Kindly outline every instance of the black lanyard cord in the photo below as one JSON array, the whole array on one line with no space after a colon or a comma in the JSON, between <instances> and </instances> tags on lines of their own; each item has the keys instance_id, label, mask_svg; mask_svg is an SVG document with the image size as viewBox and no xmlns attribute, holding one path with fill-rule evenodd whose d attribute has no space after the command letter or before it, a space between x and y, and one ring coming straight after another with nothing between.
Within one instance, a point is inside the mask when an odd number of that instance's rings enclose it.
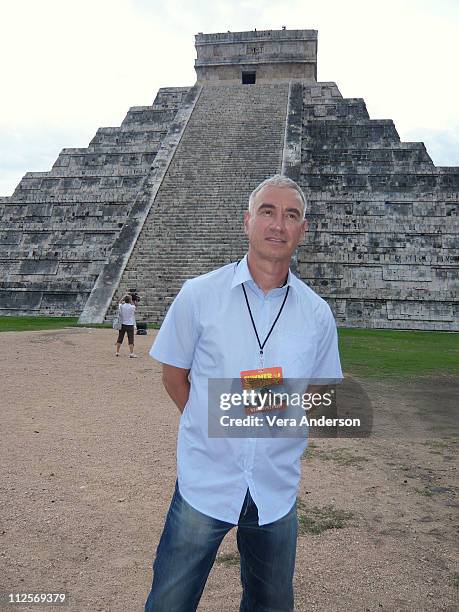
<instances>
[{"instance_id":1,"label":"black lanyard cord","mask_svg":"<svg viewBox=\"0 0 459 612\"><path fill-rule=\"evenodd\" d=\"M244 294L247 306L250 316L251 320L256 336L260 350L260 355L263 355L263 351L264 347L272 332L281 314L288 296L290 286L287 287L287 290L283 300L282 304L278 313L262 345L260 340L254 320L247 295L246 290L242 282L242 287Z\"/></svg>"}]
</instances>

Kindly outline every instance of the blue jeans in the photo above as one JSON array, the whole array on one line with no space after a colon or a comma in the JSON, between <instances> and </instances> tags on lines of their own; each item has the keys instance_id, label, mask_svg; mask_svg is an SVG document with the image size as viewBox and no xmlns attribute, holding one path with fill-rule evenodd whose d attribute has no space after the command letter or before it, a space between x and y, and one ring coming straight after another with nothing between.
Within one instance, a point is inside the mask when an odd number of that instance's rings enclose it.
<instances>
[{"instance_id":1,"label":"blue jeans","mask_svg":"<svg viewBox=\"0 0 459 612\"><path fill-rule=\"evenodd\" d=\"M218 549L225 535L233 528L233 524L214 519L196 510L182 498L177 483L153 565L154 574L152 588L145 606L145 612L193 612L197 609L207 578L215 560ZM258 510L248 491L238 520L237 543L240 555L242 594L240 612L293 612L293 589L292 582L295 562L297 531L296 503L284 518L263 526L258 526Z\"/></svg>"}]
</instances>

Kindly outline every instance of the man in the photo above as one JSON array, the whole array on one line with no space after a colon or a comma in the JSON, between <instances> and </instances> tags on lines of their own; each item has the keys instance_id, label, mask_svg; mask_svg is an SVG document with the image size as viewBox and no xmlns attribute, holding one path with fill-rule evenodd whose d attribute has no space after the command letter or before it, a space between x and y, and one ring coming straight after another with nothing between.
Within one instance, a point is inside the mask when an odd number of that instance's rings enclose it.
<instances>
[{"instance_id":1,"label":"man","mask_svg":"<svg viewBox=\"0 0 459 612\"><path fill-rule=\"evenodd\" d=\"M328 304L289 271L291 258L307 227L304 195L298 184L277 174L260 184L251 195L244 219L244 228L249 241L249 252L242 260L186 282L171 306L150 353L163 364L163 384L182 414L178 434L178 480L156 555L152 588L145 606L145 612L192 612L196 609L222 539L233 526L238 525L237 541L241 559L242 612L276 612L293 610L293 579L297 532L296 499L300 473L300 457L307 442L297 438L213 438L208 436L208 379L240 379L242 372L278 367L284 377L310 379L342 379L335 323Z\"/></svg>"},{"instance_id":2,"label":"man","mask_svg":"<svg viewBox=\"0 0 459 612\"><path fill-rule=\"evenodd\" d=\"M129 358L136 358L137 356L134 352L134 335L136 328L135 314L136 310L135 306L132 303L131 295L127 294L121 301L119 304L119 317L122 325L119 331L116 343L116 350L115 355L119 358L121 345L122 345L125 333L127 332L129 349L130 353Z\"/></svg>"}]
</instances>

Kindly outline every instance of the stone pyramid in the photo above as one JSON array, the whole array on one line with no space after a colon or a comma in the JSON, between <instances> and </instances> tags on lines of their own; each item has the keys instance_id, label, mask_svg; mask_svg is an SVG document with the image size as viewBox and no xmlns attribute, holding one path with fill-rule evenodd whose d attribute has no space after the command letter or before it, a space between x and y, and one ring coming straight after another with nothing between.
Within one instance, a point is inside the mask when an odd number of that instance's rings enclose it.
<instances>
[{"instance_id":1,"label":"stone pyramid","mask_svg":"<svg viewBox=\"0 0 459 612\"><path fill-rule=\"evenodd\" d=\"M309 201L309 231L295 258L295 272L330 304L340 326L436 330L457 330L458 226L457 222L459 169L435 167L422 143L402 143L391 120L370 120L363 99L343 99L335 82L317 82L317 34L316 30L278 30L196 35L196 83L193 87L160 89L152 106L131 108L120 127L100 129L86 149L64 149L49 172L25 174L12 196L0 199L2 226L0 234L0 314L79 315L81 322L100 322L109 318L118 300L127 291L135 288L142 298L137 319L159 323L184 280L240 258L248 247L240 227L250 192L261 180L280 171L300 183Z\"/></svg>"}]
</instances>

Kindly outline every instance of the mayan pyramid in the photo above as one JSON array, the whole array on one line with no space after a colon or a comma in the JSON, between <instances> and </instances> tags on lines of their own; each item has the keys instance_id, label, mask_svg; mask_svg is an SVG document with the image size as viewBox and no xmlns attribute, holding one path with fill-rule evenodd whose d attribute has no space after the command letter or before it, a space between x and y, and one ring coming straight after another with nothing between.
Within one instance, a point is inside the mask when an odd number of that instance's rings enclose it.
<instances>
[{"instance_id":1,"label":"mayan pyramid","mask_svg":"<svg viewBox=\"0 0 459 612\"><path fill-rule=\"evenodd\" d=\"M121 126L100 128L87 148L64 148L50 171L26 173L11 197L0 198L2 225L0 236L0 314L74 315L82 322L101 322L110 317L115 304L127 290L136 289L142 297L138 320L160 322L184 280L243 257L247 247L241 226L250 191L262 180L280 171L298 181L308 197L310 229L294 260L295 272L331 304L339 326L437 330L458 330L457 286L458 270L457 231L459 168L435 167L423 143L401 142L392 120L370 120L363 98L343 98L334 82L317 82L317 30L280 30L197 34L196 85L187 87L160 89L152 105L130 108Z\"/></svg>"}]
</instances>

